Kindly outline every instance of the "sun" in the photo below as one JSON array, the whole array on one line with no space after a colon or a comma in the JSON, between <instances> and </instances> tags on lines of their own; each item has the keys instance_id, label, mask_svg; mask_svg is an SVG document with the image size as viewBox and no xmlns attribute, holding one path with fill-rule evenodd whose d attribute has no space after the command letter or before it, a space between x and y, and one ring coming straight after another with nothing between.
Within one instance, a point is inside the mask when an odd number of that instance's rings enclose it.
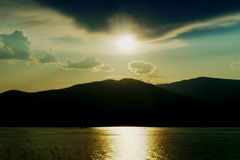
<instances>
[{"instance_id":1,"label":"sun","mask_svg":"<svg viewBox=\"0 0 240 160\"><path fill-rule=\"evenodd\" d=\"M117 40L117 44L121 49L128 50L133 49L136 45L136 40L134 36L132 35L122 35L124 36L120 36Z\"/></svg>"}]
</instances>

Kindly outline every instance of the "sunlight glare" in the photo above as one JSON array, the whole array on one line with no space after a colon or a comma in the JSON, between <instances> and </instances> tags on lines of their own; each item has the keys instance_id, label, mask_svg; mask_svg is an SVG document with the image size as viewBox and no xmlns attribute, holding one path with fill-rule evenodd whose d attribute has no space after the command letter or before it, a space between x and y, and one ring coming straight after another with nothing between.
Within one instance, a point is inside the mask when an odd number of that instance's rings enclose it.
<instances>
[{"instance_id":1,"label":"sunlight glare","mask_svg":"<svg viewBox=\"0 0 240 160\"><path fill-rule=\"evenodd\" d=\"M133 49L136 45L136 40L134 36L130 35L125 35L120 37L119 37L117 41L118 46L122 49L126 50Z\"/></svg>"},{"instance_id":2,"label":"sunlight glare","mask_svg":"<svg viewBox=\"0 0 240 160\"><path fill-rule=\"evenodd\" d=\"M113 135L112 143L112 147L114 151L112 156L115 157L114 160L122 160L120 159L129 160L143 160L145 159L146 145L146 134L144 129L140 127L108 127L106 130L111 134Z\"/></svg>"}]
</instances>

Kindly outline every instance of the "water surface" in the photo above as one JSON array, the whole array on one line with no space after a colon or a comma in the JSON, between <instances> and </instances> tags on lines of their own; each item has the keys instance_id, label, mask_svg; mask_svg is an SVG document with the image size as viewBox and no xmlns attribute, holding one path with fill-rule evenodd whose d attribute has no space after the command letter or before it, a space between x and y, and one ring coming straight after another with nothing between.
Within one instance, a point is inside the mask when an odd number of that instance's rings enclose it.
<instances>
[{"instance_id":1,"label":"water surface","mask_svg":"<svg viewBox=\"0 0 240 160\"><path fill-rule=\"evenodd\" d=\"M155 128L133 127L107 127L105 128L90 128L86 129L74 128L0 128L0 160L148 160L216 160L233 160L240 159L240 128Z\"/></svg>"}]
</instances>

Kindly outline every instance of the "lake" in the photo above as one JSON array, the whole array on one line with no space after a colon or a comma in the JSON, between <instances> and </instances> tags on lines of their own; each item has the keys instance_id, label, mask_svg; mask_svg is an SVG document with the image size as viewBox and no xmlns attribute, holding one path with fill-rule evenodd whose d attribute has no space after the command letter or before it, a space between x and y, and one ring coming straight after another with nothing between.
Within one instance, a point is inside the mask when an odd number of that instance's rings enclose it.
<instances>
[{"instance_id":1,"label":"lake","mask_svg":"<svg viewBox=\"0 0 240 160\"><path fill-rule=\"evenodd\" d=\"M240 128L167 128L133 127L102 127L98 128L89 128L85 129L75 128L0 128L0 160L217 160L235 160L240 159Z\"/></svg>"}]
</instances>

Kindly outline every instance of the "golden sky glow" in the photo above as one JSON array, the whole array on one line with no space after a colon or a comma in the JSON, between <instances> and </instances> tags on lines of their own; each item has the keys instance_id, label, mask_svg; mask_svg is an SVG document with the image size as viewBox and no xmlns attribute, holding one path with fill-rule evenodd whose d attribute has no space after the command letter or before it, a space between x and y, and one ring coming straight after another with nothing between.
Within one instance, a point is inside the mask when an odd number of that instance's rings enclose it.
<instances>
[{"instance_id":1,"label":"golden sky glow","mask_svg":"<svg viewBox=\"0 0 240 160\"><path fill-rule=\"evenodd\" d=\"M0 2L0 74L2 75L0 81L0 92L12 89L19 89L29 91L35 91L56 88L60 88L79 83L108 79L135 78L152 83L162 83L202 76L239 79L240 75L236 67L240 58L240 48L238 43L240 40L240 29L239 25L240 19L240 13L237 12L196 21L179 26L162 33L158 33L158 29L164 30L163 25L157 26L151 26L141 23L133 16L127 13L117 12L111 15L106 21L106 27L102 30L93 31L88 29L84 24L77 23L75 18L47 7L45 7L33 1L28 1L28 5L21 7L18 6L22 4L11 5L14 1ZM142 64L136 66L139 68L129 68L130 62L141 62ZM25 49L16 43L16 38L19 44L24 44ZM19 55L23 49L25 55ZM148 72L132 72L134 71L150 71ZM154 69L149 69L149 63ZM17 82L16 77L22 77Z\"/></svg>"}]
</instances>

